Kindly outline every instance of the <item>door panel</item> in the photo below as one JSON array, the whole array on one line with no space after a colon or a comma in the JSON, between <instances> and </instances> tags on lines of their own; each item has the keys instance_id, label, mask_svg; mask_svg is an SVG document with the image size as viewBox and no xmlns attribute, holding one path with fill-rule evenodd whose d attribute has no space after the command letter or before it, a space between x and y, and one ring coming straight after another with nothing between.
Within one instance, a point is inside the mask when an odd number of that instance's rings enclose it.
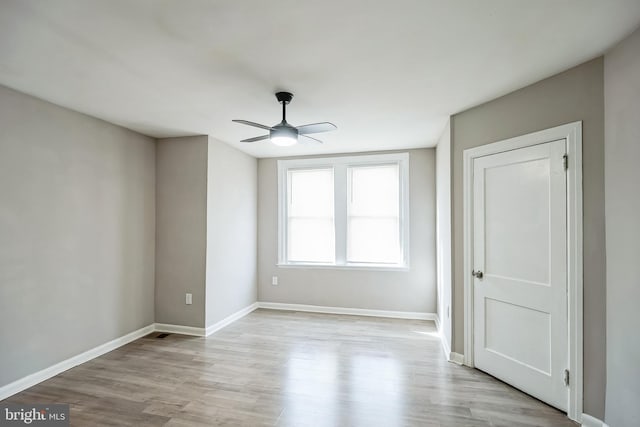
<instances>
[{"instance_id":1,"label":"door panel","mask_svg":"<svg viewBox=\"0 0 640 427\"><path fill-rule=\"evenodd\" d=\"M567 410L568 390L563 382L563 373L567 365L568 338L567 333L567 292L566 177L562 160L566 144L565 139L482 157L474 160L473 234L474 268L483 272L482 278L474 278L474 355L476 367L485 371L560 409Z\"/></svg>"},{"instance_id":2,"label":"door panel","mask_svg":"<svg viewBox=\"0 0 640 427\"><path fill-rule=\"evenodd\" d=\"M548 313L490 298L485 298L485 349L507 358L515 362L550 375L551 359L551 341L550 318ZM523 331L527 331L528 339L524 341L518 346L514 346L513 342L518 341ZM509 319L509 323L497 323L487 319Z\"/></svg>"},{"instance_id":3,"label":"door panel","mask_svg":"<svg viewBox=\"0 0 640 427\"><path fill-rule=\"evenodd\" d=\"M522 163L509 164L485 169L485 207L486 211L485 222L486 226L485 233L490 237L485 242L486 270L496 275L545 284L549 281L549 264L547 259L535 255L548 252L549 242L549 217L538 213L549 211L549 163L547 158ZM521 242L528 242L524 246Z\"/></svg>"}]
</instances>

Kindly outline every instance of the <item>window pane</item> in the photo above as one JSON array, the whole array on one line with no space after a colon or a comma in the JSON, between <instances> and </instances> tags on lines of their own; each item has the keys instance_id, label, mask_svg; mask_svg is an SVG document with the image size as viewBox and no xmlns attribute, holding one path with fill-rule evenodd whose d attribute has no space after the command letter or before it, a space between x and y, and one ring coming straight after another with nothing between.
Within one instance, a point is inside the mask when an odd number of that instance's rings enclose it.
<instances>
[{"instance_id":1,"label":"window pane","mask_svg":"<svg viewBox=\"0 0 640 427\"><path fill-rule=\"evenodd\" d=\"M398 216L399 208L399 169L397 164L390 165L368 166L349 167L349 171L351 184L350 199L351 203L350 210L350 215L379 216Z\"/></svg>"},{"instance_id":2,"label":"window pane","mask_svg":"<svg viewBox=\"0 0 640 427\"><path fill-rule=\"evenodd\" d=\"M288 170L288 177L289 191L288 208L287 261L304 262L334 263L335 258L334 203L333 168L324 168L322 169L310 169Z\"/></svg>"},{"instance_id":3,"label":"window pane","mask_svg":"<svg viewBox=\"0 0 640 427\"><path fill-rule=\"evenodd\" d=\"M400 253L399 228L398 219L376 218L350 217L348 227L349 231L348 242L348 262L383 263L401 263Z\"/></svg>"},{"instance_id":4,"label":"window pane","mask_svg":"<svg viewBox=\"0 0 640 427\"><path fill-rule=\"evenodd\" d=\"M335 251L334 240L334 225L333 218L328 219L306 218L289 218L288 227L288 260L298 262L302 261L315 262L333 263Z\"/></svg>"},{"instance_id":5,"label":"window pane","mask_svg":"<svg viewBox=\"0 0 640 427\"><path fill-rule=\"evenodd\" d=\"M296 216L315 217L319 216L328 217L333 217L333 207L334 203L333 186L333 169L328 168L324 169L312 169L288 170L289 190L289 216Z\"/></svg>"},{"instance_id":6,"label":"window pane","mask_svg":"<svg viewBox=\"0 0 640 427\"><path fill-rule=\"evenodd\" d=\"M348 168L350 186L349 191L347 251L347 262L388 263L401 263L400 233L399 226L400 217L399 164L363 166L354 166Z\"/></svg>"}]
</instances>

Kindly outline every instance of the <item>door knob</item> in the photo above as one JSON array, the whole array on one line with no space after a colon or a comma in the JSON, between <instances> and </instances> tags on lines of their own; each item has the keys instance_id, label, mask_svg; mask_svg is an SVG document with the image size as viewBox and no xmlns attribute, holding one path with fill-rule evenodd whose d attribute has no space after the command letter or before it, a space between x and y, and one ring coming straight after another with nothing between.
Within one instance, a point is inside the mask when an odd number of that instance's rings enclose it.
<instances>
[{"instance_id":1,"label":"door knob","mask_svg":"<svg viewBox=\"0 0 640 427\"><path fill-rule=\"evenodd\" d=\"M483 272L481 271L477 271L473 270L472 273L473 276L479 279L482 279L483 277Z\"/></svg>"}]
</instances>

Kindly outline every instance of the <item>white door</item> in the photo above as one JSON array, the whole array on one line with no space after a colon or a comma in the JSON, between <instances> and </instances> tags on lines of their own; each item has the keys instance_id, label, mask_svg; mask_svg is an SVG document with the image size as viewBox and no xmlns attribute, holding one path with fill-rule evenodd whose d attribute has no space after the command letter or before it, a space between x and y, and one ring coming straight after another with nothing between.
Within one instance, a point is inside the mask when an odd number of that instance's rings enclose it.
<instances>
[{"instance_id":1,"label":"white door","mask_svg":"<svg viewBox=\"0 0 640 427\"><path fill-rule=\"evenodd\" d=\"M473 159L473 217L474 355L476 367L566 412L568 404L568 388L565 384L564 372L568 363L566 174L563 160L566 140L555 141Z\"/></svg>"}]
</instances>

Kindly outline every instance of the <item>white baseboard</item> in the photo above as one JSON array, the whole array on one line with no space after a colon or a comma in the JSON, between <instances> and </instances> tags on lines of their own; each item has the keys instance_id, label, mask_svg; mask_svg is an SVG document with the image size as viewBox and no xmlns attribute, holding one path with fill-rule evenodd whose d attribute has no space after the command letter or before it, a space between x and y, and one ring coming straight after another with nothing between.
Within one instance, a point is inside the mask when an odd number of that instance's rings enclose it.
<instances>
[{"instance_id":1,"label":"white baseboard","mask_svg":"<svg viewBox=\"0 0 640 427\"><path fill-rule=\"evenodd\" d=\"M464 365L464 355L459 353L451 352L450 355L449 361L455 363L459 365Z\"/></svg>"},{"instance_id":2,"label":"white baseboard","mask_svg":"<svg viewBox=\"0 0 640 427\"><path fill-rule=\"evenodd\" d=\"M210 326L206 327L205 336L208 336L219 330L259 308L259 304L260 303L256 302L232 314Z\"/></svg>"},{"instance_id":3,"label":"white baseboard","mask_svg":"<svg viewBox=\"0 0 640 427\"><path fill-rule=\"evenodd\" d=\"M354 308L319 306L313 305L293 304L266 302L258 302L258 307L266 309L308 312L332 314L339 314L365 316L406 319L419 320L429 320L436 321L437 315L433 313L411 312L398 311L376 310Z\"/></svg>"},{"instance_id":4,"label":"white baseboard","mask_svg":"<svg viewBox=\"0 0 640 427\"><path fill-rule=\"evenodd\" d=\"M157 323L155 325L155 331L160 332L171 333L201 337L205 337L210 335L219 330L250 313L259 307L259 303L256 302L236 312L217 322L216 323L205 328L171 324Z\"/></svg>"},{"instance_id":5,"label":"white baseboard","mask_svg":"<svg viewBox=\"0 0 640 427\"><path fill-rule=\"evenodd\" d=\"M72 368L116 349L122 346L138 339L155 331L153 323L152 324L98 346L39 371L17 380L4 386L0 387L0 400L2 400Z\"/></svg>"},{"instance_id":6,"label":"white baseboard","mask_svg":"<svg viewBox=\"0 0 640 427\"><path fill-rule=\"evenodd\" d=\"M583 413L582 416L582 426L587 427L608 427L608 425L602 421L592 416Z\"/></svg>"},{"instance_id":7,"label":"white baseboard","mask_svg":"<svg viewBox=\"0 0 640 427\"><path fill-rule=\"evenodd\" d=\"M440 338L441 344L446 358L449 360L450 354L450 349L442 332L441 325L439 318L439 316L436 316L435 323L439 338Z\"/></svg>"},{"instance_id":8,"label":"white baseboard","mask_svg":"<svg viewBox=\"0 0 640 427\"><path fill-rule=\"evenodd\" d=\"M455 363L459 365L463 365L464 361L464 356L458 353L452 352L450 348L449 343L444 336L441 329L441 325L438 316L435 321L438 332L446 359L450 362Z\"/></svg>"},{"instance_id":9,"label":"white baseboard","mask_svg":"<svg viewBox=\"0 0 640 427\"><path fill-rule=\"evenodd\" d=\"M206 332L205 328L196 327L170 324L158 323L154 323L154 330L157 332L172 333L193 336L204 337Z\"/></svg>"}]
</instances>

